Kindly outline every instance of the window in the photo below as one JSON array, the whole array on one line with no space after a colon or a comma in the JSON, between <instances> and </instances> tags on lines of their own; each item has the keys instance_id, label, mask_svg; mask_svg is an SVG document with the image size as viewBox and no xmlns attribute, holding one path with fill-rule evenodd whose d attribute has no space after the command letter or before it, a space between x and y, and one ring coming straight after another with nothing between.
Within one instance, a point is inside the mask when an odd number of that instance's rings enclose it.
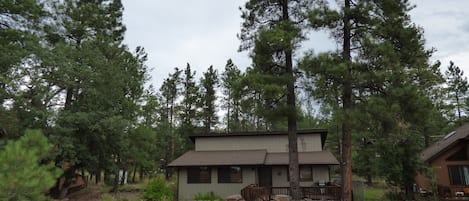
<instances>
[{"instance_id":1,"label":"window","mask_svg":"<svg viewBox=\"0 0 469 201\"><path fill-rule=\"evenodd\" d=\"M312 166L301 165L299 168L299 175L300 181L313 181L313 170ZM290 181L289 170L287 166L287 173L286 175L288 183Z\"/></svg>"},{"instance_id":2,"label":"window","mask_svg":"<svg viewBox=\"0 0 469 201\"><path fill-rule=\"evenodd\" d=\"M187 183L211 183L211 175L210 168L208 167L190 167L192 168L188 168L188 179Z\"/></svg>"},{"instance_id":3,"label":"window","mask_svg":"<svg viewBox=\"0 0 469 201\"><path fill-rule=\"evenodd\" d=\"M451 185L460 186L469 186L469 166L448 166L448 169L450 180Z\"/></svg>"},{"instance_id":4,"label":"window","mask_svg":"<svg viewBox=\"0 0 469 201\"><path fill-rule=\"evenodd\" d=\"M313 181L313 175L312 166L301 166L299 167L300 169L300 173L299 178L300 176L300 181Z\"/></svg>"},{"instance_id":5,"label":"window","mask_svg":"<svg viewBox=\"0 0 469 201\"><path fill-rule=\"evenodd\" d=\"M222 167L218 168L218 183L242 183L242 168L238 166L228 166L226 167Z\"/></svg>"}]
</instances>

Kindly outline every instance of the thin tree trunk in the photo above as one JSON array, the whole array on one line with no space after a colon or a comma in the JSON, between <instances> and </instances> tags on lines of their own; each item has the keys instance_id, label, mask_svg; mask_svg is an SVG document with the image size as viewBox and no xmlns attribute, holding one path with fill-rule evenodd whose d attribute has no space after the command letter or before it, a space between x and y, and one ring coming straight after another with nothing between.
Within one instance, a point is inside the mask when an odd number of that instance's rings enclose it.
<instances>
[{"instance_id":1,"label":"thin tree trunk","mask_svg":"<svg viewBox=\"0 0 469 201\"><path fill-rule=\"evenodd\" d=\"M104 177L103 177L105 185L109 180L109 173L106 169L104 172Z\"/></svg>"},{"instance_id":2,"label":"thin tree trunk","mask_svg":"<svg viewBox=\"0 0 469 201\"><path fill-rule=\"evenodd\" d=\"M92 182L93 181L93 177L94 173L92 172L89 173L88 181Z\"/></svg>"},{"instance_id":3,"label":"thin tree trunk","mask_svg":"<svg viewBox=\"0 0 469 201\"><path fill-rule=\"evenodd\" d=\"M98 168L97 167L95 174L95 183L98 184L101 180L101 170Z\"/></svg>"},{"instance_id":4,"label":"thin tree trunk","mask_svg":"<svg viewBox=\"0 0 469 201\"><path fill-rule=\"evenodd\" d=\"M113 187L111 191L112 192L116 193L117 191L118 193L118 190L120 179L119 180L120 176L120 160L121 160L118 155L117 160L116 166L119 167L115 170L114 175L115 177L114 178Z\"/></svg>"},{"instance_id":5,"label":"thin tree trunk","mask_svg":"<svg viewBox=\"0 0 469 201\"><path fill-rule=\"evenodd\" d=\"M289 109L287 120L288 122L288 136L289 158L289 169L290 187L292 195L292 200L295 201L300 200L299 170L298 152L297 137L297 122L295 97L295 82L293 70L292 54L293 54L291 49L284 50L285 55L286 75L290 77L290 80L287 85L287 106ZM286 22L290 21L289 16L288 0L282 0L282 20Z\"/></svg>"},{"instance_id":6,"label":"thin tree trunk","mask_svg":"<svg viewBox=\"0 0 469 201\"><path fill-rule=\"evenodd\" d=\"M350 120L351 119L350 114L352 106L352 87L351 68L350 64L351 60L351 46L350 42L351 38L350 15L350 0L344 0L344 16L343 21L344 25L343 30L344 37L343 46L343 60L346 65L347 70L346 68L343 84L342 100L344 117L342 121L342 156L341 160L342 166L341 174L342 180L342 201L352 201L352 144L352 126Z\"/></svg>"},{"instance_id":7,"label":"thin tree trunk","mask_svg":"<svg viewBox=\"0 0 469 201\"><path fill-rule=\"evenodd\" d=\"M170 123L169 127L170 125L171 142L171 153L170 157L171 161L174 160L175 150L175 141L174 137L175 138L173 130L173 115L174 109L173 104L174 106L174 100L172 100L172 102L170 112Z\"/></svg>"},{"instance_id":8,"label":"thin tree trunk","mask_svg":"<svg viewBox=\"0 0 469 201\"><path fill-rule=\"evenodd\" d=\"M460 102L459 98L459 94L457 92L456 95L456 102L458 117L458 124L461 125L462 125L462 122L460 121L461 119L461 110L459 100Z\"/></svg>"},{"instance_id":9,"label":"thin tree trunk","mask_svg":"<svg viewBox=\"0 0 469 201\"><path fill-rule=\"evenodd\" d=\"M82 177L86 178L85 173L85 172L84 168L81 168L81 173Z\"/></svg>"},{"instance_id":10,"label":"thin tree trunk","mask_svg":"<svg viewBox=\"0 0 469 201\"><path fill-rule=\"evenodd\" d=\"M121 177L120 181L120 185L124 185L125 183L128 172L127 170L123 169L122 179Z\"/></svg>"},{"instance_id":11,"label":"thin tree trunk","mask_svg":"<svg viewBox=\"0 0 469 201\"><path fill-rule=\"evenodd\" d=\"M139 175L140 181L143 181L144 174L143 167L140 167L140 174Z\"/></svg>"},{"instance_id":12,"label":"thin tree trunk","mask_svg":"<svg viewBox=\"0 0 469 201\"><path fill-rule=\"evenodd\" d=\"M136 174L137 170L137 164L135 164L133 172L132 181L132 183L135 183Z\"/></svg>"}]
</instances>

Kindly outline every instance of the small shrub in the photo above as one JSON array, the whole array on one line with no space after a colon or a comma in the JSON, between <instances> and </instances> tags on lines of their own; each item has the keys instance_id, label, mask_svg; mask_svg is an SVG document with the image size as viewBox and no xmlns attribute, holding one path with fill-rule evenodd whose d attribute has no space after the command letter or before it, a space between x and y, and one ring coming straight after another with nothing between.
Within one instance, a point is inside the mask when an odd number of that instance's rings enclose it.
<instances>
[{"instance_id":1,"label":"small shrub","mask_svg":"<svg viewBox=\"0 0 469 201\"><path fill-rule=\"evenodd\" d=\"M199 201L221 201L225 200L221 197L217 195L216 196L213 192L209 192L204 194L200 193L196 194L194 198L194 200Z\"/></svg>"},{"instance_id":2,"label":"small shrub","mask_svg":"<svg viewBox=\"0 0 469 201\"><path fill-rule=\"evenodd\" d=\"M143 199L149 201L171 201L173 198L173 193L168 186L167 187L164 180L160 178L157 178L152 180L147 184L146 191L143 196Z\"/></svg>"},{"instance_id":3,"label":"small shrub","mask_svg":"<svg viewBox=\"0 0 469 201\"><path fill-rule=\"evenodd\" d=\"M392 201L400 201L407 200L404 193L403 192L395 191L389 191L384 194L385 200Z\"/></svg>"},{"instance_id":4,"label":"small shrub","mask_svg":"<svg viewBox=\"0 0 469 201\"><path fill-rule=\"evenodd\" d=\"M3 150L0 150L0 200L42 201L45 200L49 200L49 198L45 196L46 192L56 183L56 179L60 176L61 172L49 159L53 145L49 144L48 140L39 130L27 130L25 135L17 140L10 140Z\"/></svg>"},{"instance_id":5,"label":"small shrub","mask_svg":"<svg viewBox=\"0 0 469 201\"><path fill-rule=\"evenodd\" d=\"M107 194L102 194L101 197L100 201L114 201L114 199L111 195L106 193Z\"/></svg>"}]
</instances>

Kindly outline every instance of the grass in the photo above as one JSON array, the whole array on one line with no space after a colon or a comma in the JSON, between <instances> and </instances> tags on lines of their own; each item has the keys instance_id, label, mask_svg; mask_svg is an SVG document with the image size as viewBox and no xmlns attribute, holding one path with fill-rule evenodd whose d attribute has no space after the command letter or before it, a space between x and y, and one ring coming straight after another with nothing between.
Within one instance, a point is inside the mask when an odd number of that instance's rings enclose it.
<instances>
[{"instance_id":1,"label":"grass","mask_svg":"<svg viewBox=\"0 0 469 201\"><path fill-rule=\"evenodd\" d=\"M387 189L385 187L377 186L375 187L368 187L364 189L364 196L366 201L375 201L382 200Z\"/></svg>"}]
</instances>

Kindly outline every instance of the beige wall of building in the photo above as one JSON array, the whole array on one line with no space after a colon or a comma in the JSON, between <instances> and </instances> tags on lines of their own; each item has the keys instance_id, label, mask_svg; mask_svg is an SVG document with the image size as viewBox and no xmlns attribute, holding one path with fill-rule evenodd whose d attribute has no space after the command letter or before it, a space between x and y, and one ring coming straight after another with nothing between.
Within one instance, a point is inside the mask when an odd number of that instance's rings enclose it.
<instances>
[{"instance_id":1,"label":"beige wall of building","mask_svg":"<svg viewBox=\"0 0 469 201\"><path fill-rule=\"evenodd\" d=\"M265 149L269 152L288 152L288 135L264 135L262 136L247 136L213 137L205 137L197 138L195 142L195 151L209 151L232 150L252 150ZM322 151L321 138L319 134L307 134L303 135L298 135L298 152L303 152Z\"/></svg>"},{"instance_id":2,"label":"beige wall of building","mask_svg":"<svg viewBox=\"0 0 469 201\"><path fill-rule=\"evenodd\" d=\"M250 184L256 184L256 173L255 168L245 167L242 168L242 175L243 179L242 183L218 183L217 167L213 167L211 170L211 183L201 184L187 184L187 173L186 169L180 169L179 172L178 183L179 181L178 192L178 201L192 201L196 194L201 193L213 192L217 195L224 197L235 194L240 194L240 190Z\"/></svg>"},{"instance_id":3,"label":"beige wall of building","mask_svg":"<svg viewBox=\"0 0 469 201\"><path fill-rule=\"evenodd\" d=\"M284 166L276 166L272 168L272 186L275 187L287 187L289 186L287 171L288 167ZM313 166L313 181L304 182L300 182L300 186L305 187L313 186L316 182L322 181L326 182L330 181L329 173L329 169L328 166L321 166L317 165L319 166Z\"/></svg>"}]
</instances>

